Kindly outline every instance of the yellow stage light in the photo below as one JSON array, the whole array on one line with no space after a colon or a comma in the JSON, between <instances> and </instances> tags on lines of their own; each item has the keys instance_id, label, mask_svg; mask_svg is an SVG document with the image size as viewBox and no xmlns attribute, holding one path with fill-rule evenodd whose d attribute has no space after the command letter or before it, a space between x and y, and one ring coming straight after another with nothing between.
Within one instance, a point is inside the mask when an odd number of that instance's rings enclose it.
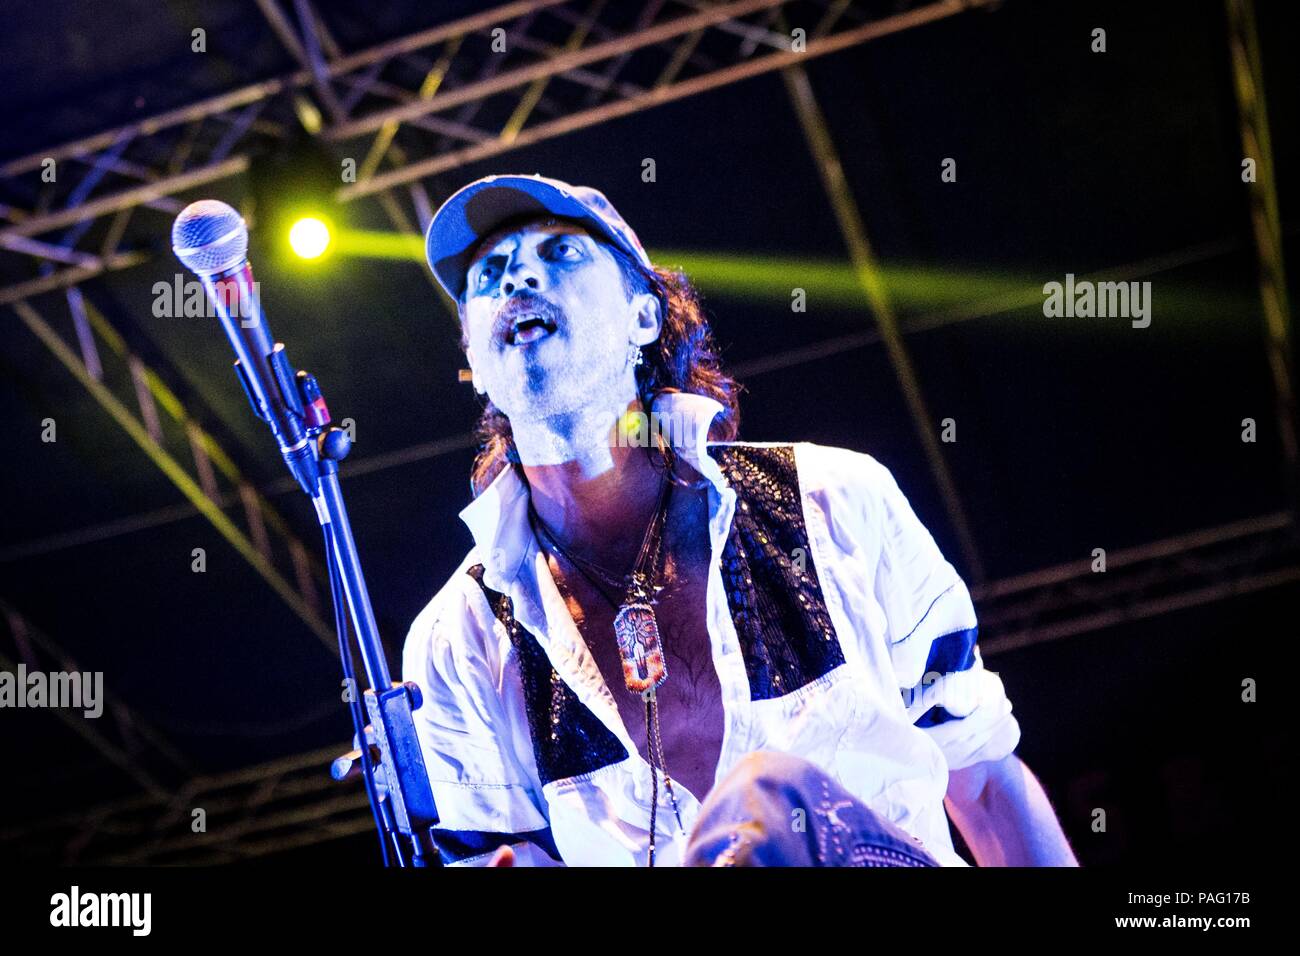
<instances>
[{"instance_id":1,"label":"yellow stage light","mask_svg":"<svg viewBox=\"0 0 1300 956\"><path fill-rule=\"evenodd\" d=\"M305 259L314 259L320 257L329 246L331 239L329 227L320 219L308 217L298 220L292 227L289 234L289 241L292 248L297 255Z\"/></svg>"}]
</instances>

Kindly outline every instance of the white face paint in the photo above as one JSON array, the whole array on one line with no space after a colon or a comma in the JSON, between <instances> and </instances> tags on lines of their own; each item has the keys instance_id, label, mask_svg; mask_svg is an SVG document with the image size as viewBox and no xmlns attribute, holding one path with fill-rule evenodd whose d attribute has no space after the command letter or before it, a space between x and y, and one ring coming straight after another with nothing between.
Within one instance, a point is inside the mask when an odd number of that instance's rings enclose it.
<instances>
[{"instance_id":1,"label":"white face paint","mask_svg":"<svg viewBox=\"0 0 1300 956\"><path fill-rule=\"evenodd\" d=\"M520 227L509 227L485 237L467 271L467 287L461 314L475 383L509 419L519 450L553 447L577 439L579 431L592 435L592 422L606 416L610 427L636 397L634 366L629 360L629 342L644 346L659 335L658 302L652 294L638 294L629 302L617 261L605 245L580 226L561 220L541 218ZM531 314L537 318L518 327L511 318Z\"/></svg>"}]
</instances>

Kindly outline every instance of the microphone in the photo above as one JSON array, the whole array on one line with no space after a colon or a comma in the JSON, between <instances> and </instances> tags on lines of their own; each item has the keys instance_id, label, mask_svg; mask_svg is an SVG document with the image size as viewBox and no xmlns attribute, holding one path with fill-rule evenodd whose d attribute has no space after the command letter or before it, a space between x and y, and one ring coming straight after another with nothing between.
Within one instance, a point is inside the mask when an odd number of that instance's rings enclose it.
<instances>
[{"instance_id":1,"label":"microphone","mask_svg":"<svg viewBox=\"0 0 1300 956\"><path fill-rule=\"evenodd\" d=\"M270 426L286 463L308 497L316 498L319 493L317 459L304 419L313 427L329 421L322 398L305 407L282 343L274 343L263 317L257 288L247 256L249 238L246 223L234 208L217 200L201 200L186 207L175 220L172 231L173 251L181 262L200 279L237 357L235 368L255 413Z\"/></svg>"}]
</instances>

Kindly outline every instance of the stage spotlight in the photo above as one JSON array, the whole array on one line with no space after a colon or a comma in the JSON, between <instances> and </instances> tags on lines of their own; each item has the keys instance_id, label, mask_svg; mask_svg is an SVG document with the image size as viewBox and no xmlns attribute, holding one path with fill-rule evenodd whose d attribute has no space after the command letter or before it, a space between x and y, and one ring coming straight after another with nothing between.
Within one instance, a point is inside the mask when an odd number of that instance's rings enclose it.
<instances>
[{"instance_id":1,"label":"stage spotlight","mask_svg":"<svg viewBox=\"0 0 1300 956\"><path fill-rule=\"evenodd\" d=\"M321 256L329 246L331 239L329 227L320 219L313 217L305 217L295 222L289 233L289 242L295 253L303 259L315 259Z\"/></svg>"}]
</instances>

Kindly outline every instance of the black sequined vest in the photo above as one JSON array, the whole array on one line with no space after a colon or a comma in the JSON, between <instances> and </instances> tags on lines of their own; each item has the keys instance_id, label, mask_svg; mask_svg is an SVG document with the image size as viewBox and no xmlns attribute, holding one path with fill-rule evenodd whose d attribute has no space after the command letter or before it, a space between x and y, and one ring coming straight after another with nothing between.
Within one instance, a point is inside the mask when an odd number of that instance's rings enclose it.
<instances>
[{"instance_id":1,"label":"black sequined vest","mask_svg":"<svg viewBox=\"0 0 1300 956\"><path fill-rule=\"evenodd\" d=\"M708 445L708 451L737 495L736 507L721 562L721 575L746 667L752 701L777 698L795 691L844 663L841 647L826 608L805 525L793 446L758 447L739 444ZM590 772L629 757L622 743L558 676L536 638L514 619L511 599L485 585L481 563L467 570L483 591L518 654L533 747L542 785Z\"/></svg>"}]
</instances>

